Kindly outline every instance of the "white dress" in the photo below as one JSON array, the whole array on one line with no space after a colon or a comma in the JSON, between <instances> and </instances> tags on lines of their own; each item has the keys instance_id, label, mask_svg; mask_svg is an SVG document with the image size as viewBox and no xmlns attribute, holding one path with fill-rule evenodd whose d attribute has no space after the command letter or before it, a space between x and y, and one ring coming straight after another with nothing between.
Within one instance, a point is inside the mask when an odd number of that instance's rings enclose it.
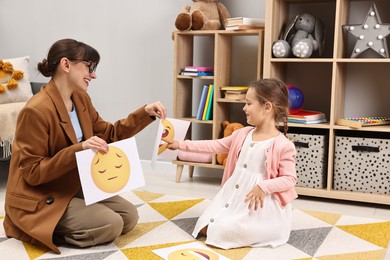
<instances>
[{"instance_id":1,"label":"white dress","mask_svg":"<svg viewBox=\"0 0 390 260\"><path fill-rule=\"evenodd\" d=\"M208 225L207 236L205 243L214 246L225 249L249 246L254 247L270 246L275 247L284 244L288 241L290 235L292 223L292 209L291 204L287 204L283 209L272 194L267 194L264 199L263 208L259 207L256 211L248 209L249 202L245 203L244 202L246 196L260 180L266 178L266 150L272 143L274 138L257 142L252 140L253 129L246 138L234 172L214 198L210 205L199 218L197 222L192 235L196 238L201 229Z\"/></svg>"}]
</instances>

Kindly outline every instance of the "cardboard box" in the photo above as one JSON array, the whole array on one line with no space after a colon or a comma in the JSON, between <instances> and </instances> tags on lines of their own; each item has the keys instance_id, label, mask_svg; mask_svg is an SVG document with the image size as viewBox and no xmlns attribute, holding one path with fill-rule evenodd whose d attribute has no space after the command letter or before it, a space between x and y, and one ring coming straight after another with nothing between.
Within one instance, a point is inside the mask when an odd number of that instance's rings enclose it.
<instances>
[{"instance_id":1,"label":"cardboard box","mask_svg":"<svg viewBox=\"0 0 390 260\"><path fill-rule=\"evenodd\" d=\"M288 136L294 143L297 151L296 162L297 180L298 178L297 186L301 187L316 188L326 188L327 178L327 154L328 140L327 136L323 135L313 135L305 134L289 133Z\"/></svg>"},{"instance_id":2,"label":"cardboard box","mask_svg":"<svg viewBox=\"0 0 390 260\"><path fill-rule=\"evenodd\" d=\"M386 139L340 136L336 136L335 143L334 178L333 188L336 190L343 190L367 193L384 194L390 194L390 140Z\"/></svg>"}]
</instances>

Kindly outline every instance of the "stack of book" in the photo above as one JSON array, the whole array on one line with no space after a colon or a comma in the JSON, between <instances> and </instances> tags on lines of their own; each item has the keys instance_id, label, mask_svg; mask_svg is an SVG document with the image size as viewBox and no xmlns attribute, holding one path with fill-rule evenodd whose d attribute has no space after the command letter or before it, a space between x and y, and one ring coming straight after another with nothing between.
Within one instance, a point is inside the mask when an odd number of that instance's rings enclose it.
<instances>
[{"instance_id":1,"label":"stack of book","mask_svg":"<svg viewBox=\"0 0 390 260\"><path fill-rule=\"evenodd\" d=\"M196 118L198 120L212 120L213 110L213 103L214 89L214 85L210 84L212 85L204 85L199 103L199 105Z\"/></svg>"},{"instance_id":2,"label":"stack of book","mask_svg":"<svg viewBox=\"0 0 390 260\"><path fill-rule=\"evenodd\" d=\"M214 74L214 69L213 67L197 66L185 66L182 70L180 74L180 75L189 76L213 76Z\"/></svg>"},{"instance_id":3,"label":"stack of book","mask_svg":"<svg viewBox=\"0 0 390 260\"><path fill-rule=\"evenodd\" d=\"M248 91L248 86L224 86L220 88L224 93L224 97L225 99L236 100L245 100L247 89Z\"/></svg>"},{"instance_id":4,"label":"stack of book","mask_svg":"<svg viewBox=\"0 0 390 260\"><path fill-rule=\"evenodd\" d=\"M288 122L292 123L307 124L313 124L322 123L327 121L324 113L318 111L300 110L300 111L294 114L290 114L288 117Z\"/></svg>"},{"instance_id":5,"label":"stack of book","mask_svg":"<svg viewBox=\"0 0 390 260\"><path fill-rule=\"evenodd\" d=\"M260 18L240 17L234 17L232 18L228 18L227 21L226 30L241 30L260 29L264 29L265 24L265 20Z\"/></svg>"}]
</instances>

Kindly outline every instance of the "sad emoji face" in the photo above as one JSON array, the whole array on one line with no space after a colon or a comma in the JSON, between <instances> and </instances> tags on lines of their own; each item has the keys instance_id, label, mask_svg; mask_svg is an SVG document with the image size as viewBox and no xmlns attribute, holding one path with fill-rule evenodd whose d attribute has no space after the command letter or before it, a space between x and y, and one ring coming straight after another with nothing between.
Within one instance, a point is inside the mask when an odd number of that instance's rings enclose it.
<instances>
[{"instance_id":1,"label":"sad emoji face","mask_svg":"<svg viewBox=\"0 0 390 260\"><path fill-rule=\"evenodd\" d=\"M97 152L94 157L91 164L91 172L92 178L96 186L101 190L108 193L113 193L119 191L126 186L130 177L130 164L128 159L126 155L123 151L116 147L110 146L108 152L106 153Z\"/></svg>"}]
</instances>

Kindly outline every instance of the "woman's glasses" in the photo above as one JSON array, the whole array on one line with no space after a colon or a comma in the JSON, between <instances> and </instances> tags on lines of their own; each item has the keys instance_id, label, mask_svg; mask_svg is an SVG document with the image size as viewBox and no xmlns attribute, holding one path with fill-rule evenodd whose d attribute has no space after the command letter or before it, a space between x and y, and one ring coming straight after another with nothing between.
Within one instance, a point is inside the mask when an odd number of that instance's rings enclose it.
<instances>
[{"instance_id":1,"label":"woman's glasses","mask_svg":"<svg viewBox=\"0 0 390 260\"><path fill-rule=\"evenodd\" d=\"M90 61L82 61L89 64L86 64L89 69L89 72L90 74L96 71L97 65L97 63Z\"/></svg>"}]
</instances>

